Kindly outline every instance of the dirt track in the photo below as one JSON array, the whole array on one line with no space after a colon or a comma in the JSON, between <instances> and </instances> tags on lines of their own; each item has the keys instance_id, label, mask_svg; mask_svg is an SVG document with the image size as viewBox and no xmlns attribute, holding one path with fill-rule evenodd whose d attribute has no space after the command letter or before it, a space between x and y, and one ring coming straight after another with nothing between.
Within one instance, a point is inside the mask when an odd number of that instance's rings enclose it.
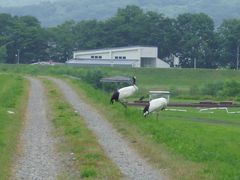
<instances>
[{"instance_id":1,"label":"dirt track","mask_svg":"<svg viewBox=\"0 0 240 180\"><path fill-rule=\"evenodd\" d=\"M20 147L22 148L22 152L17 161L14 175L13 179L36 180L46 180L56 179L59 171L59 165L58 158L54 150L55 140L51 134L52 130L52 126L51 122L47 119L47 105L46 98L44 94L44 90L42 85L40 81L34 78L28 78L31 83L31 87L28 105L25 128L21 140Z\"/></svg>"},{"instance_id":2,"label":"dirt track","mask_svg":"<svg viewBox=\"0 0 240 180\"><path fill-rule=\"evenodd\" d=\"M163 175L160 174L160 172L152 167L131 148L128 144L112 127L96 110L81 99L71 87L67 84L61 80L53 78L48 78L55 82L59 86L63 93L66 99L81 115L85 120L87 122L88 126L96 135L100 144L103 148L107 154L117 165L122 172L126 177L128 179L144 180L148 179L155 180L164 179Z\"/></svg>"},{"instance_id":3,"label":"dirt track","mask_svg":"<svg viewBox=\"0 0 240 180\"><path fill-rule=\"evenodd\" d=\"M53 126L47 117L47 100L44 93L44 89L40 80L33 78L28 78L31 84L31 87L28 105L25 128L21 137L20 147L21 147L23 151L17 159L16 165L14 169L13 179L36 180L45 179L49 180L56 179L60 171L61 167L60 159L55 152L56 139L52 137ZM73 89L65 82L59 79L49 78L51 80L55 82L60 88L66 99L79 113L86 121L89 128L96 134L99 143L113 162L115 162L121 171L125 176L125 179L148 180L146 179L156 180L165 179L163 175L157 170L152 167L131 148L128 144L116 131L96 110L81 99Z\"/></svg>"}]
</instances>

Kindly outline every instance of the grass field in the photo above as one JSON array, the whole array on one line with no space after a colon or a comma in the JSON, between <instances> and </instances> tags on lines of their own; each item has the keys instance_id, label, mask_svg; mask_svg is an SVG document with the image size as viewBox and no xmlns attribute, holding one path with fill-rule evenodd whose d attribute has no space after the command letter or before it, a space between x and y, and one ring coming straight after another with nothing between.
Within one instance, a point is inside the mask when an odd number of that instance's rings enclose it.
<instances>
[{"instance_id":1,"label":"grass field","mask_svg":"<svg viewBox=\"0 0 240 180\"><path fill-rule=\"evenodd\" d=\"M67 157L72 156L74 159L70 164L68 159L65 165L67 167L59 177L59 179L81 179L85 178L90 179L116 179L116 180L121 178L121 174L115 164L109 160L104 152L98 143L95 136L90 131L84 121L80 116L64 99L63 96L57 87L51 82L47 80L44 80L44 83L47 88L48 95L51 109L51 118L53 121L56 128L56 135L62 139L62 143L58 146L62 157L66 156Z\"/></svg>"},{"instance_id":2,"label":"grass field","mask_svg":"<svg viewBox=\"0 0 240 180\"><path fill-rule=\"evenodd\" d=\"M188 112L172 112L168 111L162 112L158 120L154 114L145 119L143 117L140 109L131 108L125 111L121 105L115 103L112 107L109 103L109 95L86 84L77 80L71 80L75 87L82 90L88 99L94 105L106 116L123 135L132 141L134 146L137 146L139 150L144 156L148 157L153 164L162 168L169 170L169 173L173 179L240 179L240 137L240 121L239 114L228 114L224 112L217 112L214 114L199 113L197 109L187 108Z\"/></svg>"},{"instance_id":3,"label":"grass field","mask_svg":"<svg viewBox=\"0 0 240 180\"><path fill-rule=\"evenodd\" d=\"M87 71L97 70L101 71L110 76L113 75L132 76L136 76L138 83L140 87L145 88L143 87L149 88L153 87L154 88L164 87L168 88L172 86L177 86L181 88L188 88L192 86L219 80L227 80L232 79L239 80L240 71L224 69L222 70L195 69L167 69L145 68L107 68L83 67L85 68L66 66L51 66L17 65L6 65L0 64L0 72L10 72L32 74L37 74L35 75L44 74L42 75L49 74L63 74L74 75L79 76Z\"/></svg>"},{"instance_id":4,"label":"grass field","mask_svg":"<svg viewBox=\"0 0 240 180\"><path fill-rule=\"evenodd\" d=\"M11 171L11 167L14 155L16 153L16 149L17 139L22 126L25 111L27 96L27 82L22 77L15 75L0 74L0 179L9 179ZM14 114L9 114L8 111L14 112Z\"/></svg>"},{"instance_id":5,"label":"grass field","mask_svg":"<svg viewBox=\"0 0 240 180\"><path fill-rule=\"evenodd\" d=\"M85 68L66 66L39 66L29 65L31 66L23 65L0 65L0 72L10 72L27 74L38 75L61 75L65 74L82 78L90 72L101 72L103 76L112 76L116 75L127 76L137 76L137 84L140 88L138 95L147 94L149 90L170 90L172 93L172 100L179 100L179 97L176 99L175 95L178 94L181 99L186 98L190 100L193 99L199 99L199 96L195 97L190 93L195 93L196 90L209 83L221 81L223 82L229 80L240 80L240 71L232 70L218 70L196 69L162 69L140 68L105 68L83 67ZM207 99L212 97L201 95L201 98ZM228 99L234 99L233 97Z\"/></svg>"},{"instance_id":6,"label":"grass field","mask_svg":"<svg viewBox=\"0 0 240 180\"><path fill-rule=\"evenodd\" d=\"M172 179L240 179L240 121L239 114L228 114L222 111L219 111L213 114L203 113L199 113L197 109L191 108L187 108L187 112L175 112L165 111L160 114L158 121L155 115L150 115L146 120L142 115L142 109L134 108L129 108L126 112L120 104L109 105L110 94L105 93L101 89L97 89L81 80L71 79L69 80L78 91L85 94L85 98L101 112L118 130L124 137L129 139L133 146L137 147L138 151L148 158L152 164L163 169L169 173ZM100 70L106 76L120 75L133 76L137 76L137 83L140 89L139 93L136 97L142 94L146 94L148 90L164 90L179 89L181 93L187 94L192 87L199 86L211 82L217 81L236 80L240 81L240 71L229 70L179 69L152 69L90 68L68 67L63 66L57 67L25 66L0 66L0 70L4 72L14 72L26 74L67 75L79 77L80 79L90 71L95 71ZM183 99L179 96L177 99L173 97L171 100L184 101L192 101L197 99ZM230 111L240 111L240 109L230 109ZM228 98L222 100L230 100Z\"/></svg>"}]
</instances>

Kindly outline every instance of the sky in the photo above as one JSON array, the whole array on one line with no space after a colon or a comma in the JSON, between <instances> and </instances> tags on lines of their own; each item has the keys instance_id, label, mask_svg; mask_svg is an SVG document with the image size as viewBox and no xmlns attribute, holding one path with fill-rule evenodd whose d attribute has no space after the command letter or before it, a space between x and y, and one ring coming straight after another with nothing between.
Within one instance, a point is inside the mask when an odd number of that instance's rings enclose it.
<instances>
[{"instance_id":1,"label":"sky","mask_svg":"<svg viewBox=\"0 0 240 180\"><path fill-rule=\"evenodd\" d=\"M0 0L0 7L14 7L19 6L17 7L28 5L37 4L44 1L52 2L57 1L62 1L60 0Z\"/></svg>"}]
</instances>

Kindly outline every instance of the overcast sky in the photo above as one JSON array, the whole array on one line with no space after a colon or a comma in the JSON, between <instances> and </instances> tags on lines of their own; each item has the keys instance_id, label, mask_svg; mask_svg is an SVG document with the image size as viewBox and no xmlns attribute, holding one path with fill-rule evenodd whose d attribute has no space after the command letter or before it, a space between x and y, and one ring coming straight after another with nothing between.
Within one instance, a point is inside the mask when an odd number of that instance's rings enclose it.
<instances>
[{"instance_id":1,"label":"overcast sky","mask_svg":"<svg viewBox=\"0 0 240 180\"><path fill-rule=\"evenodd\" d=\"M23 6L27 5L38 4L39 2L48 1L52 2L57 1L62 1L60 0L0 0L0 6L3 7L10 7Z\"/></svg>"}]
</instances>

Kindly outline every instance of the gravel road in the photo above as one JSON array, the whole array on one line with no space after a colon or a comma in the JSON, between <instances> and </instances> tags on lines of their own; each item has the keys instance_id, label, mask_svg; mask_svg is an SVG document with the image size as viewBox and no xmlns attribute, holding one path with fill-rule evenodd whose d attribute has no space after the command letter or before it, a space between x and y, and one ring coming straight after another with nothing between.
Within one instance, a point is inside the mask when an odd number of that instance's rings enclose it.
<instances>
[{"instance_id":1,"label":"gravel road","mask_svg":"<svg viewBox=\"0 0 240 180\"><path fill-rule=\"evenodd\" d=\"M99 142L107 154L117 165L121 171L126 177L127 179L146 180L150 179L155 180L165 179L165 177L157 170L152 167L132 149L129 145L119 134L95 109L83 101L69 85L61 80L53 78L48 78L55 82L59 86L63 93L66 99L81 115L85 119L87 123L89 128L97 135Z\"/></svg>"},{"instance_id":2,"label":"gravel road","mask_svg":"<svg viewBox=\"0 0 240 180\"><path fill-rule=\"evenodd\" d=\"M23 134L21 138L21 143L20 147L22 151L21 155L17 159L16 167L14 171L15 176L14 179L35 180L49 180L56 179L59 171L59 165L58 158L54 151L54 146L56 142L51 133L53 126L47 117L47 105L46 98L44 94L44 90L42 85L40 81L34 78L28 78L31 83L31 87L28 105L28 112L27 112L25 128Z\"/></svg>"}]
</instances>

